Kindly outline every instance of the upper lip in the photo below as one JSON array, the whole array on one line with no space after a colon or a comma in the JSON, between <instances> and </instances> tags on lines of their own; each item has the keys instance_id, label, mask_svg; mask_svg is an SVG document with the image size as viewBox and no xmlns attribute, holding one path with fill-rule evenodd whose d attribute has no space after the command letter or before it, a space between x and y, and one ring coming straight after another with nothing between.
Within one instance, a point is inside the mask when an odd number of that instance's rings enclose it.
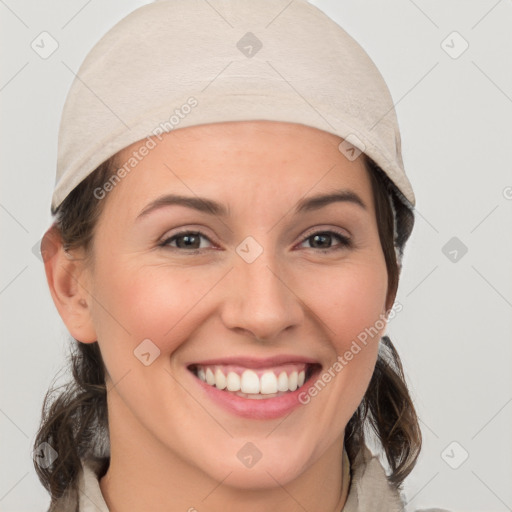
<instances>
[{"instance_id":1,"label":"upper lip","mask_svg":"<svg viewBox=\"0 0 512 512\"><path fill-rule=\"evenodd\" d=\"M311 358L289 354L284 354L271 357L261 358L234 356L197 361L188 365L188 367L198 365L204 366L221 365L238 365L243 367L256 369L261 368L265 368L287 364L299 363L316 364L321 364L316 360Z\"/></svg>"}]
</instances>

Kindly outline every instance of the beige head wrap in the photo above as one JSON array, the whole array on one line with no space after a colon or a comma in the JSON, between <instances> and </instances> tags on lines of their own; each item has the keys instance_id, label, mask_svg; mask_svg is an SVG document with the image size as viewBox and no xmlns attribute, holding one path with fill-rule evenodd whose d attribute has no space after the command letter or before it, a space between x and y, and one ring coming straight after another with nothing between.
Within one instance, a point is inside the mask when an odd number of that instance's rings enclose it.
<instances>
[{"instance_id":1,"label":"beige head wrap","mask_svg":"<svg viewBox=\"0 0 512 512\"><path fill-rule=\"evenodd\" d=\"M159 0L133 11L108 31L89 53L77 72L64 106L59 133L57 173L51 208L56 208L75 187L105 160L130 144L145 139L157 141L164 132L205 123L245 120L271 120L305 124L343 137L340 149L348 158L356 158L362 150L383 170L397 188L397 196L411 211L415 204L415 196L403 167L400 135L392 99L383 78L368 55L343 29L316 7L303 0L284 2L273 0L220 0L213 3L202 0Z\"/></svg>"}]
</instances>

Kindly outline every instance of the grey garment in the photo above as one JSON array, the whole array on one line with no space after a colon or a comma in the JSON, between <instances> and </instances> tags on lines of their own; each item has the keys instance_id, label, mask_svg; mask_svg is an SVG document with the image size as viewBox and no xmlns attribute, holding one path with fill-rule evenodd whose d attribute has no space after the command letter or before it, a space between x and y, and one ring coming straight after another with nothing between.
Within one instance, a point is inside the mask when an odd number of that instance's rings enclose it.
<instances>
[{"instance_id":1,"label":"grey garment","mask_svg":"<svg viewBox=\"0 0 512 512\"><path fill-rule=\"evenodd\" d=\"M348 497L345 505L341 512L404 512L405 506L400 495L388 482L384 469L376 456L373 455L369 449L365 447L358 455L350 467L351 479ZM75 489L69 491L50 512L110 512L102 495L99 484L98 475L106 460L98 459L88 459L82 461L82 470L78 476L78 494ZM441 509L436 508L416 512L449 512Z\"/></svg>"}]
</instances>

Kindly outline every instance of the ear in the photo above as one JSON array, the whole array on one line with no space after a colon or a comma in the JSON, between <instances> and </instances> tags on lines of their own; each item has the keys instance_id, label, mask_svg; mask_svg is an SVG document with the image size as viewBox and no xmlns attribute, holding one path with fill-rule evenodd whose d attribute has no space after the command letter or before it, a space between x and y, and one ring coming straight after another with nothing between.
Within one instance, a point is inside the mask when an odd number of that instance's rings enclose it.
<instances>
[{"instance_id":1,"label":"ear","mask_svg":"<svg viewBox=\"0 0 512 512\"><path fill-rule=\"evenodd\" d=\"M48 285L55 305L70 334L77 340L84 343L91 343L97 340L95 329L92 320L90 305L92 301L86 279L87 275L85 255L83 250L68 252L64 250L61 236L59 230L53 225L45 234L41 242L41 253L43 258Z\"/></svg>"}]
</instances>

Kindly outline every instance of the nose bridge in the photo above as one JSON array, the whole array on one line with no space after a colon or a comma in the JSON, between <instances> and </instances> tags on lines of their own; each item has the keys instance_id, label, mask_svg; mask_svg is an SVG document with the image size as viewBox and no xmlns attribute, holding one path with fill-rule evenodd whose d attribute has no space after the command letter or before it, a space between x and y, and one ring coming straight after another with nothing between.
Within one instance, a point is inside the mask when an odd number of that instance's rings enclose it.
<instances>
[{"instance_id":1,"label":"nose bridge","mask_svg":"<svg viewBox=\"0 0 512 512\"><path fill-rule=\"evenodd\" d=\"M224 323L231 328L237 328L249 331L255 336L262 339L275 337L283 330L300 323L302 316L302 308L300 302L287 281L286 263L281 261L273 248L269 245L264 248L253 239L248 238L238 246L233 269L231 273L231 289L224 308Z\"/></svg>"}]
</instances>

